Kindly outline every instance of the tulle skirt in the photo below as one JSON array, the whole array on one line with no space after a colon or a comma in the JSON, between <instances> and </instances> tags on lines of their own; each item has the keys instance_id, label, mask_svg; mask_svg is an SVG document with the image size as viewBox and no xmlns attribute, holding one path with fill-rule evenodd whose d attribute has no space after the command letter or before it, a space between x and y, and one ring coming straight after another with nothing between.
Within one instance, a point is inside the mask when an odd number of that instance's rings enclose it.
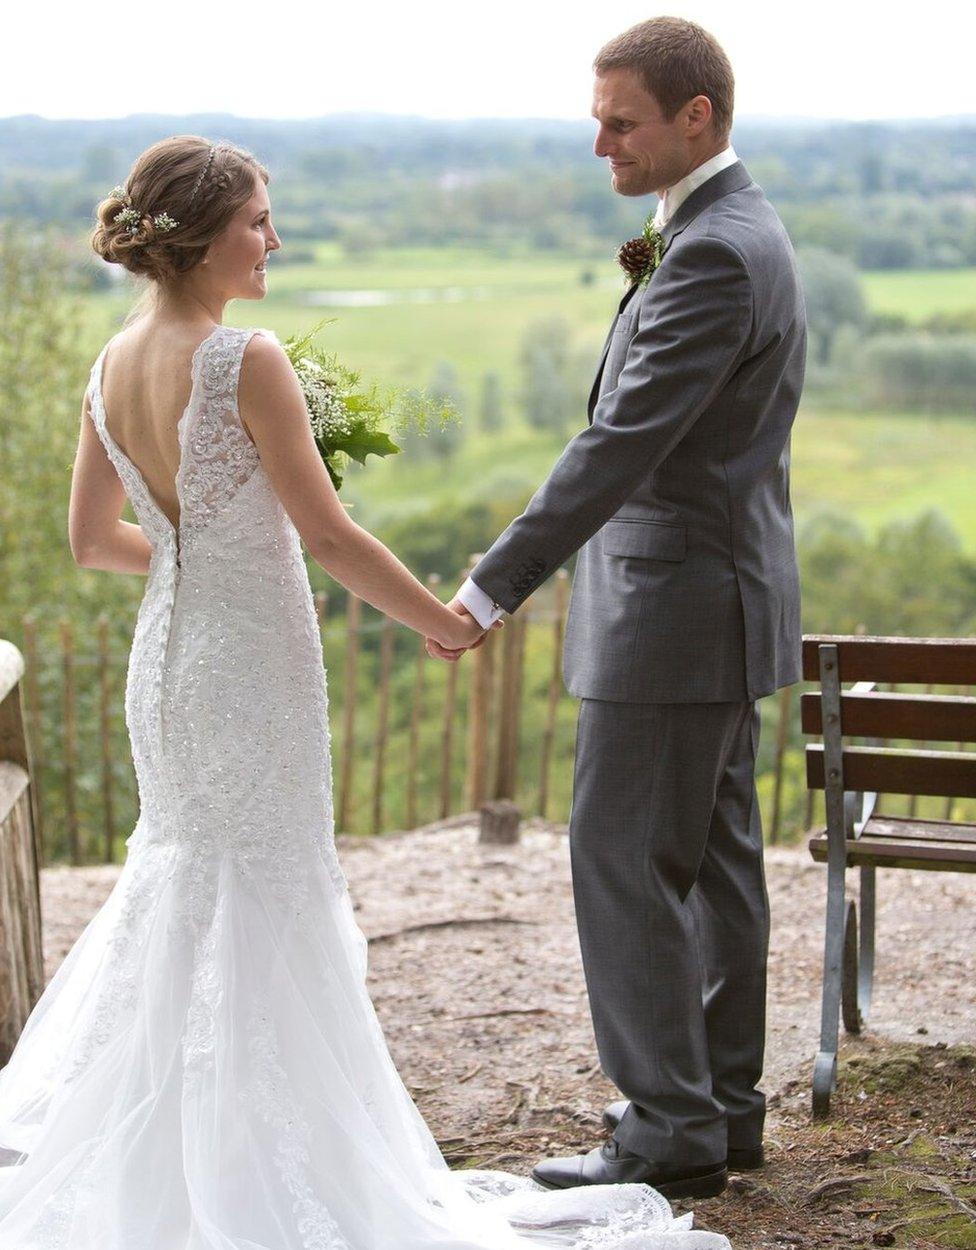
<instances>
[{"instance_id":1,"label":"tulle skirt","mask_svg":"<svg viewBox=\"0 0 976 1250\"><path fill-rule=\"evenodd\" d=\"M693 1229L691 1214L675 1219L665 1198L646 1186L629 1185L546 1192L527 1179L496 1172L450 1171L392 1062L366 989L366 945L344 888L338 887L324 856L308 855L298 902L273 888L253 857L245 864L229 849L210 852L156 839L140 819L118 882L51 979L0 1078L0 1147L20 1153L16 1163L0 1169L0 1245L5 1250L523 1250L533 1245L620 1250L728 1250L726 1237Z\"/></svg>"}]
</instances>

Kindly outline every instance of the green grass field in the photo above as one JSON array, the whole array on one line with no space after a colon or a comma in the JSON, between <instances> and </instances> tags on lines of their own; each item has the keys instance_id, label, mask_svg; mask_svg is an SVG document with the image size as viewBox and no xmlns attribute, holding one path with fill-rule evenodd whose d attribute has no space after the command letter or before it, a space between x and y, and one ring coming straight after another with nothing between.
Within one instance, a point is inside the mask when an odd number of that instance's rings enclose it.
<instances>
[{"instance_id":1,"label":"green grass field","mask_svg":"<svg viewBox=\"0 0 976 1250\"><path fill-rule=\"evenodd\" d=\"M499 255L462 249L385 251L357 261L343 258L332 245L319 244L314 264L271 266L268 297L259 303L233 303L226 318L233 324L266 326L284 337L328 317L336 318L321 337L367 377L389 384L426 385L439 360L455 364L468 400L467 438L447 471L441 463L402 458L349 475L347 494L365 525L445 498L508 498L539 483L558 454L562 442L527 429L515 413L518 347L526 328L539 318L564 317L574 346L595 360L623 283L613 258L538 254ZM976 493L972 489L972 465L976 460L976 423L961 417L895 416L824 411L806 402L795 426L793 466L794 502L799 521L822 511L838 511L871 526L938 507L958 530L969 550L976 550ZM917 320L935 313L976 306L976 270L869 273L863 278L871 309L900 313ZM506 430L490 438L474 429L479 382L490 369L501 374L509 411ZM88 297L84 338L93 358L132 301L121 293ZM311 306L308 292L380 292L389 303L354 307Z\"/></svg>"},{"instance_id":2,"label":"green grass field","mask_svg":"<svg viewBox=\"0 0 976 1250\"><path fill-rule=\"evenodd\" d=\"M863 275L867 299L872 311L900 315L913 322L919 322L937 313L956 313L976 309L976 268L952 270L914 270L870 272Z\"/></svg>"}]
</instances>

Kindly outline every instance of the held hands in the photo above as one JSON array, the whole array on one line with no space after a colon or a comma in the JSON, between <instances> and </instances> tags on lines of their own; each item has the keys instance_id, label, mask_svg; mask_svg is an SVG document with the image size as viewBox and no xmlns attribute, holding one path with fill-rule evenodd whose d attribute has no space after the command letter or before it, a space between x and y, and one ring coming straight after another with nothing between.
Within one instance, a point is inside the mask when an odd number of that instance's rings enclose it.
<instances>
[{"instance_id":1,"label":"held hands","mask_svg":"<svg viewBox=\"0 0 976 1250\"><path fill-rule=\"evenodd\" d=\"M427 653L433 657L455 662L468 650L480 647L488 634L456 597L447 606L448 610L456 620L446 618L443 633L437 638L427 637L426 642ZM504 621L498 619L490 628L494 630L502 628Z\"/></svg>"}]
</instances>

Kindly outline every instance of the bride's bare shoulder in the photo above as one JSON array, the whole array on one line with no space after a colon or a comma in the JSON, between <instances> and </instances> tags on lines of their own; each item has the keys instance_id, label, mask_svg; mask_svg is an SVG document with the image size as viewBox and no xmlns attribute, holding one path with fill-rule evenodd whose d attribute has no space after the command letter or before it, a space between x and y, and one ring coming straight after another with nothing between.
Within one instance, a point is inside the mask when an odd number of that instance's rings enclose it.
<instances>
[{"instance_id":1,"label":"bride's bare shoulder","mask_svg":"<svg viewBox=\"0 0 976 1250\"><path fill-rule=\"evenodd\" d=\"M252 335L245 346L241 364L238 387L239 408L248 428L264 419L273 421L278 425L291 414L306 420L304 402L298 381L286 352L275 336L259 332Z\"/></svg>"}]
</instances>

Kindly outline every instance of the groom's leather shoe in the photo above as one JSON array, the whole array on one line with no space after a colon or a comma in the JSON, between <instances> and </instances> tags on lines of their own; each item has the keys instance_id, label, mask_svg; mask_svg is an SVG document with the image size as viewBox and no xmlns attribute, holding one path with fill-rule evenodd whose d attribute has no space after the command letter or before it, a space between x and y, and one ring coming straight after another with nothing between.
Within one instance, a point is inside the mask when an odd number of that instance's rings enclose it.
<instances>
[{"instance_id":1,"label":"groom's leather shoe","mask_svg":"<svg viewBox=\"0 0 976 1250\"><path fill-rule=\"evenodd\" d=\"M727 1172L724 1162L697 1167L658 1164L628 1152L613 1138L584 1155L543 1161L532 1171L532 1178L546 1189L560 1189L588 1185L638 1183L651 1186L667 1198L705 1198L717 1195L726 1188Z\"/></svg>"},{"instance_id":2,"label":"groom's leather shoe","mask_svg":"<svg viewBox=\"0 0 976 1250\"><path fill-rule=\"evenodd\" d=\"M764 1152L762 1144L756 1147L728 1147L726 1164L729 1171L738 1172L761 1169L764 1165ZM609 1104L603 1112L603 1124L612 1133L616 1128L629 1106L628 1100L624 1099Z\"/></svg>"}]
</instances>

